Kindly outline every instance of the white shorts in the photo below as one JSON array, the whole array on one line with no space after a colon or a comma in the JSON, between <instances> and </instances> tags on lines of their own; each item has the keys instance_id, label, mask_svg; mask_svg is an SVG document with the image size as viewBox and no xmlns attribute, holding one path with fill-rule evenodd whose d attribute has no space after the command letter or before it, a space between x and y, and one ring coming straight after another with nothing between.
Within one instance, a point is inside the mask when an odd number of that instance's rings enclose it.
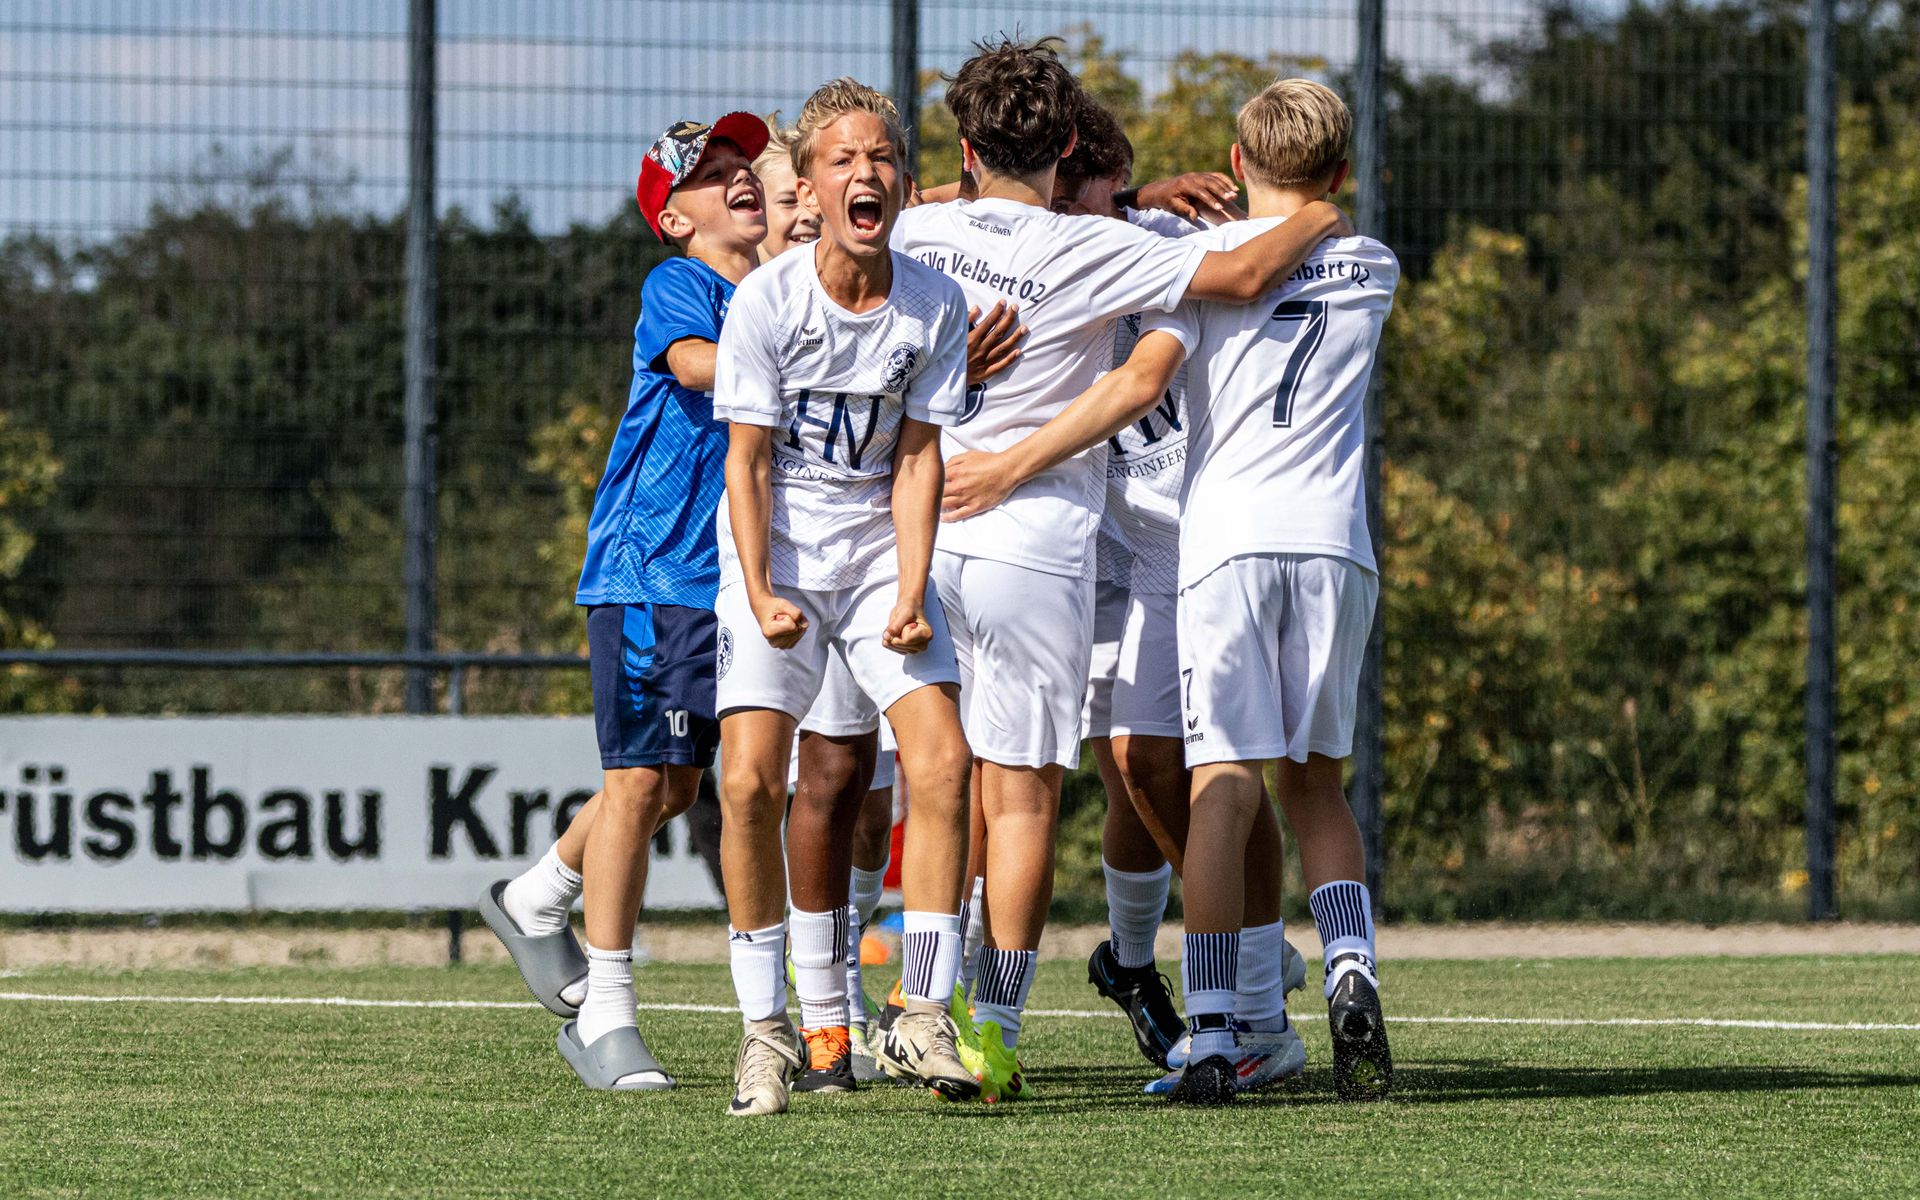
<instances>
[{"instance_id":1,"label":"white shorts","mask_svg":"<svg viewBox=\"0 0 1920 1200\"><path fill-rule=\"evenodd\" d=\"M1258 553L1231 559L1179 594L1178 618L1187 765L1289 758L1304 762L1311 753L1342 760L1351 754L1359 677L1378 594L1378 577L1348 559L1322 555Z\"/></svg>"},{"instance_id":2,"label":"white shorts","mask_svg":"<svg viewBox=\"0 0 1920 1200\"><path fill-rule=\"evenodd\" d=\"M1125 626L1128 592L1124 585L1102 580L1095 583L1093 634L1088 683L1082 714L1083 737L1090 739L1110 736L1113 690L1119 663L1121 637Z\"/></svg>"},{"instance_id":3,"label":"white shorts","mask_svg":"<svg viewBox=\"0 0 1920 1200\"><path fill-rule=\"evenodd\" d=\"M1176 596L1164 593L1130 593L1118 657L1118 672L1112 688L1110 729L1113 736L1154 736L1176 738L1183 737L1181 705L1177 607Z\"/></svg>"},{"instance_id":4,"label":"white shorts","mask_svg":"<svg viewBox=\"0 0 1920 1200\"><path fill-rule=\"evenodd\" d=\"M881 640L897 594L897 584L890 574L859 585L834 590L777 589L806 615L807 629L797 644L787 650L774 649L762 634L741 583L722 587L714 605L717 620L716 711L723 717L732 709L763 708L786 712L798 722L814 707L835 652L843 657L853 682L882 713L912 691L933 684L956 684L960 681L947 624L935 585L929 586L925 613L934 633L930 645L918 654L902 655L884 647Z\"/></svg>"},{"instance_id":5,"label":"white shorts","mask_svg":"<svg viewBox=\"0 0 1920 1200\"><path fill-rule=\"evenodd\" d=\"M1034 767L1058 764L1070 769L1078 764L1082 709L1085 698L1093 640L1093 584L1089 580L936 550L932 573L945 603L963 686L961 707L966 734L976 756L998 765Z\"/></svg>"},{"instance_id":6,"label":"white shorts","mask_svg":"<svg viewBox=\"0 0 1920 1200\"><path fill-rule=\"evenodd\" d=\"M875 731L880 724L878 708L854 680L842 654L836 649L831 649L819 692L808 712L799 720L800 729L836 737L849 737Z\"/></svg>"}]
</instances>

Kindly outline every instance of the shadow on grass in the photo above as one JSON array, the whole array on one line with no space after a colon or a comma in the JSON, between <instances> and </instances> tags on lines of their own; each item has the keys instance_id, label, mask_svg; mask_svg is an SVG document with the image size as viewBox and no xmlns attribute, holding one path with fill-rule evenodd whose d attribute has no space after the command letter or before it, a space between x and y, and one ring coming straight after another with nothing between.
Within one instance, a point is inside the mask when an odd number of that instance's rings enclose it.
<instances>
[{"instance_id":1,"label":"shadow on grass","mask_svg":"<svg viewBox=\"0 0 1920 1200\"><path fill-rule=\"evenodd\" d=\"M1683 1094L1775 1093L1812 1090L1913 1089L1920 1086L1920 1075L1829 1070L1796 1066L1644 1067L1533 1067L1476 1059L1448 1059L1406 1064L1396 1073L1392 1104L1439 1104L1540 1099L1600 1099ZM1140 1067L1063 1067L1047 1069L1035 1077L1036 1097L1057 1112L1112 1107L1118 1098L1130 1097L1151 1103L1165 1103L1141 1094L1141 1088L1154 1070L1144 1062ZM1288 1107L1344 1103L1334 1095L1330 1071L1320 1068L1277 1088L1239 1098L1242 1104Z\"/></svg>"}]
</instances>

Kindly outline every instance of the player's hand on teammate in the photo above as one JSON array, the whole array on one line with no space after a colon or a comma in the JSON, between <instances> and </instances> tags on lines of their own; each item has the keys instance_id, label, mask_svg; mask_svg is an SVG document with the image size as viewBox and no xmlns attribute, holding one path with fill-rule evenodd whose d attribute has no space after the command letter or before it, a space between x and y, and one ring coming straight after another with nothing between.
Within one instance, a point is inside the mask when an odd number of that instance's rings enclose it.
<instances>
[{"instance_id":1,"label":"player's hand on teammate","mask_svg":"<svg viewBox=\"0 0 1920 1200\"><path fill-rule=\"evenodd\" d=\"M895 603L881 642L887 649L905 655L917 654L925 650L932 640L933 632L924 612L924 602L914 602L902 597Z\"/></svg>"},{"instance_id":2,"label":"player's hand on teammate","mask_svg":"<svg viewBox=\"0 0 1920 1200\"><path fill-rule=\"evenodd\" d=\"M967 365L967 383L969 387L978 385L999 374L1012 364L1021 354L1020 344L1026 336L1028 328L1018 322L1018 308L999 300L983 318L978 306L970 308Z\"/></svg>"},{"instance_id":3,"label":"player's hand on teammate","mask_svg":"<svg viewBox=\"0 0 1920 1200\"><path fill-rule=\"evenodd\" d=\"M784 650L791 648L799 642L808 626L804 613L793 603L775 594L769 594L751 601L755 616L767 641L776 649Z\"/></svg>"},{"instance_id":4,"label":"player's hand on teammate","mask_svg":"<svg viewBox=\"0 0 1920 1200\"><path fill-rule=\"evenodd\" d=\"M1238 205L1238 186L1231 176L1218 172L1191 172L1142 185L1137 191L1138 208L1168 211L1192 221L1213 225L1229 221L1246 219L1246 214Z\"/></svg>"},{"instance_id":5,"label":"player's hand on teammate","mask_svg":"<svg viewBox=\"0 0 1920 1200\"><path fill-rule=\"evenodd\" d=\"M942 519L949 522L962 520L993 508L1005 500L1016 484L1001 455L987 452L965 452L946 462L942 502Z\"/></svg>"}]
</instances>

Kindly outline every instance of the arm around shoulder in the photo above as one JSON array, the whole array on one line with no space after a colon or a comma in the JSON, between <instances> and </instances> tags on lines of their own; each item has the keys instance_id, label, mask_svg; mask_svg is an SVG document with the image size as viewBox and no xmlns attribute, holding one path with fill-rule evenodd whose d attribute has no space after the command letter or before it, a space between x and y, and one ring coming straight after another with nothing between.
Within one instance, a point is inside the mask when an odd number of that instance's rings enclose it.
<instances>
[{"instance_id":1,"label":"arm around shoulder","mask_svg":"<svg viewBox=\"0 0 1920 1200\"><path fill-rule=\"evenodd\" d=\"M1325 201L1313 201L1274 228L1230 251L1211 251L1203 259L1187 288L1186 298L1248 304L1270 291L1301 265L1324 239L1351 233L1351 224L1337 207Z\"/></svg>"}]
</instances>

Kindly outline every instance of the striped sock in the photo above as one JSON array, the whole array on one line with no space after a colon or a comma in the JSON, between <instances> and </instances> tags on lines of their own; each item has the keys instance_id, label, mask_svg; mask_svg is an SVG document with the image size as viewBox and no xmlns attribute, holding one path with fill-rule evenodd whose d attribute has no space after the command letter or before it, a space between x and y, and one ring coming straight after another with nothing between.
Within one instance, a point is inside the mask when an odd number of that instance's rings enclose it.
<instances>
[{"instance_id":1,"label":"striped sock","mask_svg":"<svg viewBox=\"0 0 1920 1200\"><path fill-rule=\"evenodd\" d=\"M1313 891L1307 900L1324 947L1323 961L1330 966L1343 955L1351 955L1335 969L1328 969L1325 981L1325 993L1330 996L1341 975L1352 969L1364 970L1370 981L1377 982L1375 963L1375 934L1369 890L1360 882L1340 880L1328 883Z\"/></svg>"},{"instance_id":2,"label":"striped sock","mask_svg":"<svg viewBox=\"0 0 1920 1200\"><path fill-rule=\"evenodd\" d=\"M1004 1044L1011 1049L1016 1045L1021 1028L1023 1013L1033 981L1037 956L1037 950L1007 950L983 946L980 952L980 965L973 996L976 1020L982 1025L990 1021L999 1023Z\"/></svg>"},{"instance_id":3,"label":"striped sock","mask_svg":"<svg viewBox=\"0 0 1920 1200\"><path fill-rule=\"evenodd\" d=\"M956 914L908 911L903 913L903 970L901 988L903 997L947 1004L951 998L959 969L961 930L960 917Z\"/></svg>"},{"instance_id":4,"label":"striped sock","mask_svg":"<svg viewBox=\"0 0 1920 1200\"><path fill-rule=\"evenodd\" d=\"M847 977L845 956L851 908L844 905L828 911L817 913L793 910L789 923L795 983L801 1014L801 1025L809 1030L849 1025Z\"/></svg>"},{"instance_id":5,"label":"striped sock","mask_svg":"<svg viewBox=\"0 0 1920 1200\"><path fill-rule=\"evenodd\" d=\"M1236 1000L1240 933L1185 933L1181 972L1189 1025L1193 1032L1193 1043L1189 1061L1196 1062L1215 1054L1232 1056L1235 1046L1234 1036L1225 1019L1234 1012Z\"/></svg>"}]
</instances>

